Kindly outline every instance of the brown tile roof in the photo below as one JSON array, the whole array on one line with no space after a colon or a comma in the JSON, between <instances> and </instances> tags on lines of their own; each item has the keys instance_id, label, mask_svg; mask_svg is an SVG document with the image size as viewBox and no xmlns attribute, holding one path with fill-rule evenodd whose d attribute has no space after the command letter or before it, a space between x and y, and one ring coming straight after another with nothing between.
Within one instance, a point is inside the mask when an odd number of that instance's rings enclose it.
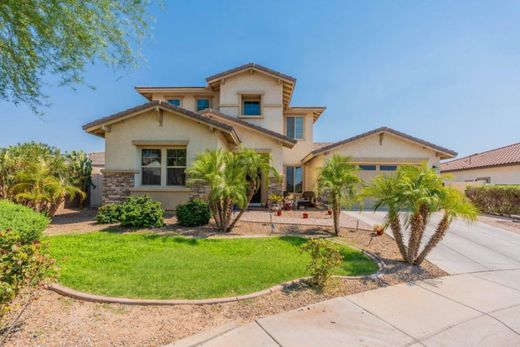
<instances>
[{"instance_id":1,"label":"brown tile roof","mask_svg":"<svg viewBox=\"0 0 520 347\"><path fill-rule=\"evenodd\" d=\"M290 81L294 83L296 82L296 78L279 72L263 66L255 63L249 63L218 73L213 75L206 78L208 82L227 76L227 75L250 69L256 69L264 72L281 78Z\"/></svg>"},{"instance_id":2,"label":"brown tile roof","mask_svg":"<svg viewBox=\"0 0 520 347\"><path fill-rule=\"evenodd\" d=\"M104 166L105 162L105 153L103 152L95 152L87 154L88 158L92 161L92 165L95 166Z\"/></svg>"},{"instance_id":3,"label":"brown tile roof","mask_svg":"<svg viewBox=\"0 0 520 347\"><path fill-rule=\"evenodd\" d=\"M89 123L83 125L83 129L86 130L89 128L109 122L115 121L119 119L137 112L144 111L148 109L151 109L156 106L160 106L162 108L180 113L196 120L230 131L234 129L227 124L210 119L200 114L165 102L156 101L152 101L111 115L109 115Z\"/></svg>"},{"instance_id":4,"label":"brown tile roof","mask_svg":"<svg viewBox=\"0 0 520 347\"><path fill-rule=\"evenodd\" d=\"M309 159L314 156L350 142L369 136L380 133L385 132L401 137L433 149L439 152L443 153L449 157L453 157L457 155L456 152L421 139L415 137L401 132L388 127L382 127L351 137L341 141L335 142L330 144L314 150L303 159Z\"/></svg>"},{"instance_id":5,"label":"brown tile roof","mask_svg":"<svg viewBox=\"0 0 520 347\"><path fill-rule=\"evenodd\" d=\"M154 107L158 107L162 109L177 112L185 116L212 126L220 130L230 134L234 142L241 142L233 127L217 120L207 117L195 112L165 102L157 101L152 101L147 103L107 116L83 125L83 129L87 131L91 128L95 128L103 125L107 123L116 121L138 112L142 112L153 109Z\"/></svg>"},{"instance_id":6,"label":"brown tile roof","mask_svg":"<svg viewBox=\"0 0 520 347\"><path fill-rule=\"evenodd\" d=\"M442 163L441 164L441 172L446 172L489 167L515 165L520 165L520 143L510 145L487 151L470 155L465 157Z\"/></svg>"},{"instance_id":7,"label":"brown tile roof","mask_svg":"<svg viewBox=\"0 0 520 347\"><path fill-rule=\"evenodd\" d=\"M287 136L254 124L248 122L243 120L212 109L205 109L199 112L206 116L212 114L216 116L231 122L244 126L262 133L275 138L286 143L290 145L291 149L298 141Z\"/></svg>"},{"instance_id":8,"label":"brown tile roof","mask_svg":"<svg viewBox=\"0 0 520 347\"><path fill-rule=\"evenodd\" d=\"M320 149L320 148L331 145L334 142L317 142L313 143L313 146L314 150Z\"/></svg>"}]
</instances>

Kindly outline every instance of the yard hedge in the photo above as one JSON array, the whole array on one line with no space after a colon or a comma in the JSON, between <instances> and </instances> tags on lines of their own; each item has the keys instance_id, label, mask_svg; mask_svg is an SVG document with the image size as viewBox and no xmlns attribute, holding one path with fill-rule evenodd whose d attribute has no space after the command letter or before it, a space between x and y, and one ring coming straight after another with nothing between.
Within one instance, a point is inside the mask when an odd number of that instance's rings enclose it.
<instances>
[{"instance_id":1,"label":"yard hedge","mask_svg":"<svg viewBox=\"0 0 520 347\"><path fill-rule=\"evenodd\" d=\"M482 187L467 187L465 192L467 197L478 207L481 212L499 215L520 215L520 186L484 186Z\"/></svg>"},{"instance_id":2,"label":"yard hedge","mask_svg":"<svg viewBox=\"0 0 520 347\"><path fill-rule=\"evenodd\" d=\"M178 222L180 225L188 227L205 225L208 224L211 216L209 205L206 201L197 198L191 200L184 204L179 204L176 209L176 214Z\"/></svg>"},{"instance_id":3,"label":"yard hedge","mask_svg":"<svg viewBox=\"0 0 520 347\"><path fill-rule=\"evenodd\" d=\"M99 208L96 218L99 223L103 224L120 222L121 226L136 228L147 227L160 227L164 226L164 211L161 207L161 203L157 201L153 201L150 196L146 195L141 196L130 196L126 201L121 204L108 204Z\"/></svg>"},{"instance_id":4,"label":"yard hedge","mask_svg":"<svg viewBox=\"0 0 520 347\"><path fill-rule=\"evenodd\" d=\"M11 229L19 233L21 238L24 243L29 243L40 239L43 232L50 222L49 218L42 214L38 213L27 207L10 202L6 200L0 200L0 230Z\"/></svg>"}]
</instances>

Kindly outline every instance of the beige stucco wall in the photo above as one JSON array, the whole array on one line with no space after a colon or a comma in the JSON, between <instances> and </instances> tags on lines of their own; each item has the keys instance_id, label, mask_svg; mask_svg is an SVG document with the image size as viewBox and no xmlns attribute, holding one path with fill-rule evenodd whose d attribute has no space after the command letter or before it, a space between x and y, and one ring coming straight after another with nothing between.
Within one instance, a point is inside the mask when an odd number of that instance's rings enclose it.
<instances>
[{"instance_id":1,"label":"beige stucco wall","mask_svg":"<svg viewBox=\"0 0 520 347\"><path fill-rule=\"evenodd\" d=\"M429 149L391 134L385 133L381 145L378 133L377 134L357 140L331 150L328 154L323 154L319 155L306 164L304 168L304 184L305 190L317 190L316 183L319 170L327 159L336 154L352 157L353 163L360 164L374 164L378 165L385 164L414 164L423 162L427 162L430 167L434 166L439 167L439 158L434 150ZM390 172L381 172L378 167L378 171L360 171L360 176L365 181L369 181L376 176L382 174L387 174Z\"/></svg>"},{"instance_id":2,"label":"beige stucco wall","mask_svg":"<svg viewBox=\"0 0 520 347\"><path fill-rule=\"evenodd\" d=\"M177 98L181 100L180 107L196 112L196 99L201 98L210 98L210 107L214 108L218 107L219 94L218 92L214 92L209 94L205 93L191 94L184 93L180 94L164 93L156 93L152 95L152 100L156 101L161 101L166 102L170 99L175 99Z\"/></svg>"},{"instance_id":3,"label":"beige stucco wall","mask_svg":"<svg viewBox=\"0 0 520 347\"><path fill-rule=\"evenodd\" d=\"M241 117L241 98L242 94L261 95L262 117L258 119L249 116L246 120L252 123L283 134L283 87L281 83L278 83L276 79L260 73L249 74L249 72L245 72L226 78L220 86L220 93L219 110L224 113L237 117Z\"/></svg>"},{"instance_id":4,"label":"beige stucco wall","mask_svg":"<svg viewBox=\"0 0 520 347\"><path fill-rule=\"evenodd\" d=\"M153 198L163 202L163 207L167 209L173 209L177 203L187 200L189 192L187 188L179 187L163 187L159 188L153 187L140 187L141 178L140 173L140 147L134 145L131 141L178 141L187 142L187 168L191 165L196 155L208 149L227 148L227 144L221 133L217 131L211 131L208 125L198 123L175 114L165 111L163 117L163 125L160 126L158 114L153 110L112 125L110 131L105 134L105 171L135 171L135 189L132 190L132 194L150 194ZM155 148L151 145L146 148Z\"/></svg>"},{"instance_id":5,"label":"beige stucco wall","mask_svg":"<svg viewBox=\"0 0 520 347\"><path fill-rule=\"evenodd\" d=\"M283 148L284 165L301 165L301 160L308 154L313 150L313 118L312 113L303 113L285 114L283 120L283 134L287 134L286 123L286 117L291 116L304 116L304 137L302 140L298 140L294 147L292 149L288 148Z\"/></svg>"},{"instance_id":6,"label":"beige stucco wall","mask_svg":"<svg viewBox=\"0 0 520 347\"><path fill-rule=\"evenodd\" d=\"M455 172L446 173L452 176L454 181L458 182L469 181L474 181L480 178L490 178L489 184L520 184L520 165L514 165L512 166L506 166L490 168L475 169L469 170L463 170Z\"/></svg>"}]
</instances>

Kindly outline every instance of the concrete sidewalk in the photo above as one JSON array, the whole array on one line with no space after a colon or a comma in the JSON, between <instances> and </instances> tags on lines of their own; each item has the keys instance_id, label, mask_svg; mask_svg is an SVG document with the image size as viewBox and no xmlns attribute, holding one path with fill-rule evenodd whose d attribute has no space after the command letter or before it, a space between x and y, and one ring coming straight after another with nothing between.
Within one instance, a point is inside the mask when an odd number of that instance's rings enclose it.
<instances>
[{"instance_id":1,"label":"concrete sidewalk","mask_svg":"<svg viewBox=\"0 0 520 347\"><path fill-rule=\"evenodd\" d=\"M393 286L330 300L292 311L261 319L240 327L227 326L215 331L193 336L170 345L175 347L194 346L214 347L221 346L282 346L286 347L319 346L512 346L520 346L520 270L497 270L463 274Z\"/></svg>"}]
</instances>

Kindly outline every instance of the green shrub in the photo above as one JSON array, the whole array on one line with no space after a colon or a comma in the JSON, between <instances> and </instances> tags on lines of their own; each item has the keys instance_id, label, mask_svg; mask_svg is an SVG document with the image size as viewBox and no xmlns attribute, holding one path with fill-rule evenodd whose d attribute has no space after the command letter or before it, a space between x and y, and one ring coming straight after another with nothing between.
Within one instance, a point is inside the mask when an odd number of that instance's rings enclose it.
<instances>
[{"instance_id":1,"label":"green shrub","mask_svg":"<svg viewBox=\"0 0 520 347\"><path fill-rule=\"evenodd\" d=\"M42 244L37 241L27 241L21 233L15 230L7 229L0 232L0 337L4 332L9 331L6 320L6 315L13 309L12 304L13 300L18 296L21 291L36 287L49 275L52 273L53 261L47 255L46 245ZM28 299L32 298L29 294Z\"/></svg>"},{"instance_id":2,"label":"green shrub","mask_svg":"<svg viewBox=\"0 0 520 347\"><path fill-rule=\"evenodd\" d=\"M48 225L50 221L48 217L36 212L29 208L21 205L18 205L6 200L0 200L0 230L8 229L12 229L18 232L22 240L27 243L37 240L41 237L42 233Z\"/></svg>"},{"instance_id":3,"label":"green shrub","mask_svg":"<svg viewBox=\"0 0 520 347\"><path fill-rule=\"evenodd\" d=\"M147 194L142 196L130 196L119 208L119 220L122 226L126 226L135 228L146 227L160 227L164 225L164 211L161 207L160 202L154 201Z\"/></svg>"},{"instance_id":4,"label":"green shrub","mask_svg":"<svg viewBox=\"0 0 520 347\"><path fill-rule=\"evenodd\" d=\"M120 206L122 205L112 204L108 204L101 206L98 210L96 217L97 222L101 224L105 224L118 223L120 220Z\"/></svg>"},{"instance_id":5,"label":"green shrub","mask_svg":"<svg viewBox=\"0 0 520 347\"><path fill-rule=\"evenodd\" d=\"M208 224L211 214L208 203L204 200L198 198L189 201L184 204L179 204L176 209L176 214L179 225L190 227L195 226L199 226Z\"/></svg>"},{"instance_id":6,"label":"green shrub","mask_svg":"<svg viewBox=\"0 0 520 347\"><path fill-rule=\"evenodd\" d=\"M467 197L478 207L481 212L500 215L513 215L520 214L520 186L484 186L482 187L467 187L465 192Z\"/></svg>"},{"instance_id":7,"label":"green shrub","mask_svg":"<svg viewBox=\"0 0 520 347\"><path fill-rule=\"evenodd\" d=\"M302 250L310 254L311 258L311 262L309 263L307 268L311 276L311 284L321 288L325 286L332 275L334 270L341 265L343 258L338 248L329 241L322 239L311 239L302 246Z\"/></svg>"}]
</instances>

